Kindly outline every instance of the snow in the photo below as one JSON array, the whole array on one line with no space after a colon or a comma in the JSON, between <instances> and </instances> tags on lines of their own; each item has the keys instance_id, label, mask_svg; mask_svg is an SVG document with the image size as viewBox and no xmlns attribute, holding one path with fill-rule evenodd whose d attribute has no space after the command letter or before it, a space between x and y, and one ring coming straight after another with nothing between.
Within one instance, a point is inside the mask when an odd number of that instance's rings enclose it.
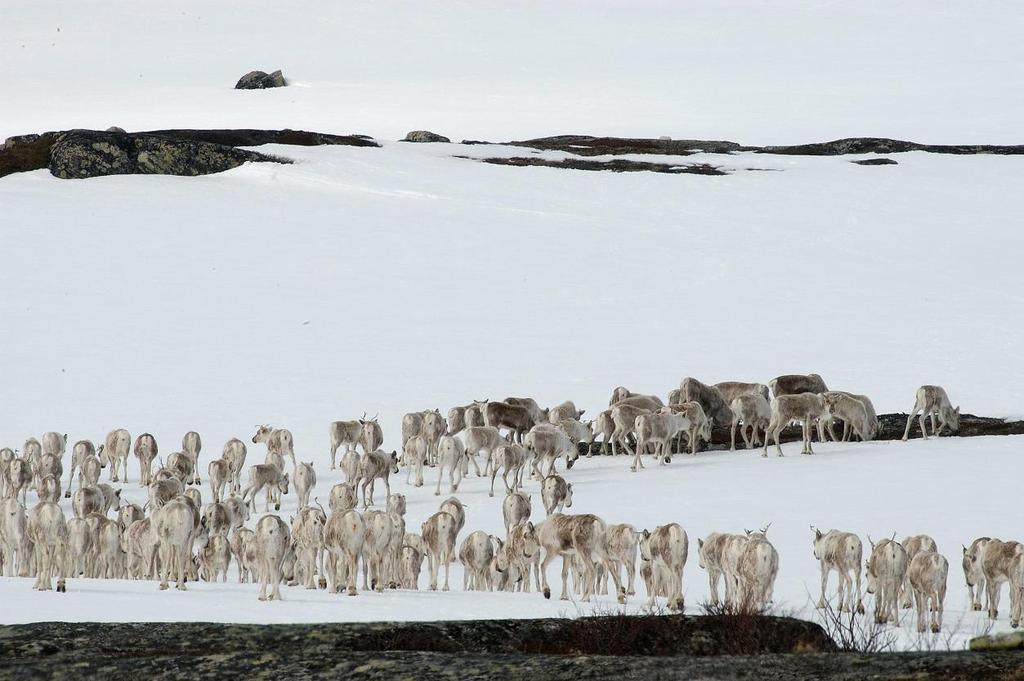
<instances>
[{"instance_id":1,"label":"snow","mask_svg":"<svg viewBox=\"0 0 1024 681\"><path fill-rule=\"evenodd\" d=\"M599 514L609 522L626 522L648 529L673 520L683 525L690 538L690 555L683 577L688 612L698 612L709 594L706 573L697 566L697 538L712 532L757 529L771 523L768 534L781 556L775 594L777 610L814 618L819 585L818 563L812 554L810 523L824 530L835 527L857 531L869 552L868 540L925 532L933 536L950 563L943 641L949 635L955 646L986 628L984 613L971 612L960 568L960 545L980 535L1011 537L1019 530L1018 518L1005 510L1018 497L1016 475L992 476L984 485L949 474L981 461L991 470L1018 470L1020 437L983 438L817 445L814 457L800 456L798 444L784 445L785 457L762 458L757 451L701 453L695 457L677 456L669 466L659 466L647 457L644 471L630 474L625 457L583 457L569 474L575 488L571 512ZM6 623L57 620L108 621L157 621L294 622L464 619L507 617L566 616L618 610L613 598L605 595L592 604L558 601L560 560L547 569L554 596L549 602L535 591L528 594L462 592L461 565L452 566L451 593L419 591L362 592L355 598L297 587L285 589L282 603L258 603L254 584L239 585L234 565L227 584L190 583L188 592L158 591L156 582L71 579L66 594L32 592L27 579L0 579L0 597L6 605L2 618ZM500 478L496 497L489 498L485 479L467 477L457 493L468 509L465 535L475 528L503 536ZM435 498L436 470L427 470L425 488L406 487L404 470L393 483L393 491L408 495L407 529L414 532L448 494L447 486ZM325 501L329 487L342 479L320 458L317 495ZM137 501L144 499L134 467L124 494ZM534 520L543 517L538 482L525 482L534 502ZM629 598L628 612L643 611L646 594ZM295 511L295 494L286 495L281 515L287 518ZM1005 586L1002 613L996 629L1007 629ZM913 611L904 611L903 628L913 630ZM428 581L425 568L419 584L424 590ZM902 633L909 645L917 634ZM250 456L262 453L262 445L252 448ZM833 574L829 592L837 586Z\"/></svg>"},{"instance_id":2,"label":"snow","mask_svg":"<svg viewBox=\"0 0 1024 681\"><path fill-rule=\"evenodd\" d=\"M6 105L0 113L0 136L71 127L150 129L173 127L292 127L334 132L359 132L396 140L412 129L431 129L455 139L513 139L567 133L731 139L752 144L800 143L858 135L894 136L928 142L1016 142L1024 129L1019 6L1009 1L966 4L930 1L834 3L817 0L699 2L558 0L358 3L303 0L289 3L174 0L140 10L137 2L114 0L69 3L53 0L19 3L3 2L0 51ZM230 88L250 69L282 70L293 86L274 91L236 92Z\"/></svg>"},{"instance_id":3,"label":"snow","mask_svg":"<svg viewBox=\"0 0 1024 681\"><path fill-rule=\"evenodd\" d=\"M473 159L533 153L523 148L385 143L382 148L261 146L295 165L250 164L219 175L193 178L133 176L62 182L41 170L0 179L0 371L4 385L0 446L15 446L50 429L98 442L115 426L155 435L165 456L191 428L204 436L203 467L231 436L249 441L257 421L291 428L299 460L316 462L321 500L338 477L328 472L328 422L379 413L388 450L396 447L403 412L529 394L545 406L570 398L594 415L616 385L663 395L683 378L765 381L781 373L819 371L831 386L871 395L880 413L910 409L917 385L940 383L966 412L996 416L1022 413L1024 297L1019 294L1019 157L899 154L897 166L860 167L843 158L701 154L636 160L714 164L732 172L724 177L501 167ZM247 3L167 2L146 10L115 0L65 4L43 0L4 7L0 56L5 84L0 136L72 127L287 127L397 139L411 129L430 128L456 139L515 139L562 133L697 137L769 144L875 134L939 143L1020 142L1024 109L1015 5L764 3L447 3L444 9L413 3ZM631 475L623 459L590 458L572 470L575 510L646 527L681 521L694 544L685 579L691 609L708 595L694 554L697 536L766 525L781 555L777 600L804 613L818 581L808 524L876 537L929 532L951 563L946 623L960 620L966 598L957 547L981 534L1020 539L1010 509L1021 470L1018 437L822 446L818 456L763 460L752 454L704 454ZM188 593L158 593L155 584L71 579L67 595L33 593L25 580L0 579L0 621L185 619L258 622L553 616L587 611L585 607L519 594L464 594L456 567L452 593L337 596L289 588L282 604L258 604L253 586L195 584ZM469 505L468 529L501 530L500 498L486 498L481 481L469 479L458 495ZM293 87L236 93L233 81L252 68L283 68ZM410 498L409 525L415 528L438 504L430 491L397 485ZM960 621L958 642L983 626L972 612ZM126 497L141 500L134 458ZM248 462L262 462L263 445L252 445ZM295 512L291 493L281 514Z\"/></svg>"}]
</instances>

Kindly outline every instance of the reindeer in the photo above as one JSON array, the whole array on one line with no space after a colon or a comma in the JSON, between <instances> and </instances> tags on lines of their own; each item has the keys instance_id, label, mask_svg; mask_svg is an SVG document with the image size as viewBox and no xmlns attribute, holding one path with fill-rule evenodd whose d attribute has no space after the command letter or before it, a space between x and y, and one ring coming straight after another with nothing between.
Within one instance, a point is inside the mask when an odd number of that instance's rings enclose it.
<instances>
[{"instance_id":1,"label":"reindeer","mask_svg":"<svg viewBox=\"0 0 1024 681\"><path fill-rule=\"evenodd\" d=\"M252 444L263 443L267 444L268 456L274 455L277 456L287 456L291 458L294 467L295 461L293 438L292 434L289 430L281 428L274 428L269 425L264 424L255 427L258 429L252 438ZM283 469L283 465L278 467Z\"/></svg>"},{"instance_id":2,"label":"reindeer","mask_svg":"<svg viewBox=\"0 0 1024 681\"><path fill-rule=\"evenodd\" d=\"M778 451L778 456L784 456L779 442L779 433L792 421L801 421L803 428L803 448L801 453L809 455L813 454L811 443L812 428L816 420L822 417L826 414L824 399L818 394L808 392L796 395L782 395L773 399L771 403L771 418L765 434L764 450L762 456L767 457L769 438L774 437L776 447Z\"/></svg>"},{"instance_id":3,"label":"reindeer","mask_svg":"<svg viewBox=\"0 0 1024 681\"><path fill-rule=\"evenodd\" d=\"M817 605L819 609L826 607L825 593L830 572L835 571L838 576L839 612L848 611L864 614L864 607L861 600L861 581L860 568L863 558L863 549L861 541L855 534L832 529L825 533L811 526L814 536L813 544L814 556L820 562L821 578L821 594ZM856 591L853 590L856 582Z\"/></svg>"},{"instance_id":4,"label":"reindeer","mask_svg":"<svg viewBox=\"0 0 1024 681\"><path fill-rule=\"evenodd\" d=\"M361 489L364 509L369 508L373 503L373 494L375 481L380 478L385 484L387 497L391 495L389 476L398 473L398 460L397 451L393 451L389 454L381 450L374 450L361 457L354 482L354 486Z\"/></svg>"},{"instance_id":5,"label":"reindeer","mask_svg":"<svg viewBox=\"0 0 1024 681\"><path fill-rule=\"evenodd\" d=\"M946 392L942 387L933 385L923 385L917 390L914 408L908 416L906 428L902 439L906 441L909 437L911 425L914 417L920 414L919 418L923 439L928 439L928 433L925 424L925 416L931 417L932 435L939 436L943 429L948 429L952 434L958 432L960 427L960 407L953 408ZM936 418L938 418L939 425L936 429Z\"/></svg>"}]
</instances>

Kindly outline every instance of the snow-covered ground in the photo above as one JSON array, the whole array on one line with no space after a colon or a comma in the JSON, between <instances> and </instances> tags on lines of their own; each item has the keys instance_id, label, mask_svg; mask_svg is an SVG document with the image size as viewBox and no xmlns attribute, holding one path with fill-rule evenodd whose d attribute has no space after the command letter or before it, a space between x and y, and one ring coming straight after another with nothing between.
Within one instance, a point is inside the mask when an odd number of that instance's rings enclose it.
<instances>
[{"instance_id":1,"label":"snow-covered ground","mask_svg":"<svg viewBox=\"0 0 1024 681\"><path fill-rule=\"evenodd\" d=\"M897 166L859 167L842 158L700 155L642 160L715 164L735 172L725 177L619 174L489 165L453 156L525 155L524 149L385 143L381 149L260 147L297 161L294 165L252 164L207 178L128 176L63 182L42 171L0 178L0 447L54 430L98 441L115 426L154 433L165 455L193 428L204 437L203 466L230 436L249 440L258 421L291 428L300 460L316 462L321 500L338 477L327 472L327 423L379 412L388 449L396 447L403 412L525 394L548 406L568 398L596 414L616 384L663 395L687 374L707 380L767 380L780 373L818 371L834 387L870 394L880 412L910 409L918 384L942 383L965 411L987 415L1020 414L1024 405L1019 210L1020 158L900 154ZM1021 141L1024 109L1015 4L869 3L444 3L253 3L164 2L157 8L112 0L72 3L2 3L0 136L70 127L287 127L395 138L422 127L460 138L506 139L565 133L716 138L763 144L874 134L940 143ZM818 583L808 524L882 535L930 532L951 562L947 623L958 622L967 598L959 568L960 545L981 534L1020 539L1012 490L1022 471L1019 437L823 446L815 458L706 454L631 476L623 459L589 459L571 471L577 509L646 527L677 520L695 537L769 523L782 563L776 595L784 607L805 608ZM528 595L462 593L458 567L450 594L365 594L353 599L291 589L282 604L257 604L253 586L195 584L189 593L157 593L154 583L72 580L67 595L33 593L25 580L0 579L0 621L197 619L255 622L575 615L577 606ZM469 506L468 529L500 529L500 503L471 478L459 495ZM236 93L230 85L249 69L281 67L295 86L280 90ZM433 493L395 486L409 495L411 528L437 508ZM691 607L708 595L694 552L685 574ZM961 620L959 640L983 626L970 613ZM263 446L252 446L249 461L263 461ZM143 498L133 481L125 495Z\"/></svg>"},{"instance_id":2,"label":"snow-covered ground","mask_svg":"<svg viewBox=\"0 0 1024 681\"><path fill-rule=\"evenodd\" d=\"M922 0L838 3L819 0L675 2L671 0L564 0L417 2L230 1L182 0L142 4L129 0L4 2L0 2L0 70L4 84L0 136L71 127L146 129L173 127L286 127L369 134L394 140L412 129L436 129L454 139L512 139L566 133L734 139L752 144L798 143L858 135L894 136L935 143L1020 141L1024 127L1019 5L1011 0L974 3ZM234 92L230 87L248 70L282 68L294 87L264 92Z\"/></svg>"},{"instance_id":3,"label":"snow-covered ground","mask_svg":"<svg viewBox=\"0 0 1024 681\"><path fill-rule=\"evenodd\" d=\"M1019 475L997 475L984 482L963 473L981 466L1000 471L1019 471L1020 437L984 438L818 445L815 457L800 456L797 443L785 447L787 457L762 459L758 452L720 452L676 457L669 467L650 463L642 473L630 474L626 457L582 458L569 474L574 486L573 512L598 513L610 522L629 522L642 529L675 520L686 528L692 545L683 580L688 611L697 613L709 594L706 573L697 565L696 540L712 531L740 531L770 524L769 536L780 553L780 569L775 591L777 609L814 618L820 571L812 553L810 525L857 531L869 552L868 540L924 532L932 535L951 564L942 644L955 630L954 646L985 629L985 614L970 611L959 559L961 545L980 535L1019 537L1019 517L1008 511L1018 499ZM238 585L234 566L227 584L190 583L190 592L158 591L156 582L70 579L67 594L32 592L29 580L1 579L2 622L61 620L110 621L207 621L252 622L418 620L552 616L617 611L613 597L602 596L592 605L557 600L561 564L558 560L548 570L555 597L548 602L539 594L463 593L461 566L453 566L450 593L390 591L382 595L362 591L356 598L297 588L286 589L282 603L258 603L255 585ZM472 476L464 481L457 496L467 505L467 527L502 535L500 479L496 497L488 498L486 481ZM447 485L435 498L436 471L428 470L425 488L406 487L404 470L392 490L408 495L408 528L414 532L448 494ZM329 472L324 457L318 457L318 494L323 501L330 486L341 479L340 472ZM145 498L134 467L124 495L138 501ZM527 480L526 491L533 496L535 519L543 516L538 483ZM642 610L646 595L641 591L627 602L628 611ZM288 494L281 512L284 518L295 513L295 496ZM996 629L1007 628L1004 586L1004 607ZM912 611L905 611L904 628L913 630ZM419 583L426 588L426 570ZM917 638L907 631L907 643Z\"/></svg>"}]
</instances>

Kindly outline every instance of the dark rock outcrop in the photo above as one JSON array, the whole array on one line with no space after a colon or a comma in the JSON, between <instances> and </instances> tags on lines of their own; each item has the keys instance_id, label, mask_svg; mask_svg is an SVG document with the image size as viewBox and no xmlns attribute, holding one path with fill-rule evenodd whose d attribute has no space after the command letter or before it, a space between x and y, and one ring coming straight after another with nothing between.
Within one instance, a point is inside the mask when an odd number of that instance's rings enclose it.
<instances>
[{"instance_id":1,"label":"dark rock outcrop","mask_svg":"<svg viewBox=\"0 0 1024 681\"><path fill-rule=\"evenodd\" d=\"M930 145L886 138L846 138L827 142L797 145L751 146L729 141L683 140L644 138L623 138L576 135L564 135L501 143L506 145L567 152L582 156L634 154L656 154L687 155L698 152L711 153L749 152L784 155L809 155L814 156L874 153L887 154L914 151L947 154L993 154L1016 155L1024 154L1024 145ZM464 141L468 144L480 142Z\"/></svg>"},{"instance_id":2,"label":"dark rock outcrop","mask_svg":"<svg viewBox=\"0 0 1024 681\"><path fill-rule=\"evenodd\" d=\"M449 138L439 134L424 130L410 131L402 141L418 143L449 143L452 141Z\"/></svg>"},{"instance_id":3,"label":"dark rock outcrop","mask_svg":"<svg viewBox=\"0 0 1024 681\"><path fill-rule=\"evenodd\" d=\"M88 131L62 131L12 137L0 146L0 177L13 173L49 168L51 164L51 151L58 139L73 133L77 134L114 135L119 141L123 135L129 138L158 138L175 142L187 147L191 143L202 143L230 147L243 147L276 144L305 146L326 145L342 145L366 147L380 147L370 137L363 135L337 135L296 130L222 129L207 130L173 129L134 133L125 133L122 129L113 127L104 132ZM110 157L103 161L103 165L113 167L132 167L115 148L108 148L104 151L94 150L98 155ZM156 169L162 165L148 152L143 166ZM246 160L284 160L251 152L243 153L253 157ZM113 144L128 155L128 145ZM105 137L102 143L110 144ZM157 172L149 170L140 172Z\"/></svg>"},{"instance_id":4,"label":"dark rock outcrop","mask_svg":"<svg viewBox=\"0 0 1024 681\"><path fill-rule=\"evenodd\" d=\"M872 159L855 160L850 162L852 163L864 166L871 166L894 165L899 163L893 159L887 158L874 158Z\"/></svg>"},{"instance_id":5,"label":"dark rock outcrop","mask_svg":"<svg viewBox=\"0 0 1024 681\"><path fill-rule=\"evenodd\" d=\"M503 143L512 146L520 146L544 150L557 150L584 156L638 154L688 155L699 152L712 153L727 153L754 149L729 141L683 140L662 139L599 137L575 135L564 135Z\"/></svg>"},{"instance_id":6,"label":"dark rock outcrop","mask_svg":"<svg viewBox=\"0 0 1024 681\"><path fill-rule=\"evenodd\" d=\"M135 134L81 130L73 130L62 134L56 139L50 151L49 166L51 174L64 179L77 179L120 174L159 174L185 176L204 175L228 170L248 161L261 162L290 162L257 152L201 141L177 139L142 133Z\"/></svg>"},{"instance_id":7,"label":"dark rock outcrop","mask_svg":"<svg viewBox=\"0 0 1024 681\"><path fill-rule=\"evenodd\" d=\"M241 77L235 85L235 89L266 89L286 86L287 84L281 70L278 70L271 73L256 70L248 73Z\"/></svg>"},{"instance_id":8,"label":"dark rock outcrop","mask_svg":"<svg viewBox=\"0 0 1024 681\"><path fill-rule=\"evenodd\" d=\"M686 164L673 164L615 159L607 161L597 161L585 159L573 158L554 160L537 157L496 157L480 159L483 163L521 167L534 166L595 171L628 172L639 172L644 171L662 173L677 174L726 175L726 172L715 166L700 163ZM457 156L457 158L471 158L464 156Z\"/></svg>"},{"instance_id":9,"label":"dark rock outcrop","mask_svg":"<svg viewBox=\"0 0 1024 681\"><path fill-rule=\"evenodd\" d=\"M732 654L727 647L715 655L690 655L684 650L659 650L660 639L649 639L645 630L620 621L597 632L589 623L573 632L573 620L469 621L465 622L285 625L230 625L199 623L84 624L46 623L0 627L0 680L45 678L69 681L88 677L166 679L246 679L350 678L371 681L391 681L397 678L526 681L551 680L702 679L709 681L748 681L752 679L846 681L856 679L936 681L1016 680L1024 677L1024 656L1015 651L983 652L936 652L870 655L821 652L812 647L799 654L758 651ZM700 633L711 618L689 617L664 622L673 630L685 619ZM586 654L566 645L581 639L587 642ZM698 638L713 644L716 634L712 632ZM528 639L540 642L534 649L521 644ZM634 646L632 655L620 652L624 645ZM782 631L789 626L786 620L776 620Z\"/></svg>"},{"instance_id":10,"label":"dark rock outcrop","mask_svg":"<svg viewBox=\"0 0 1024 681\"><path fill-rule=\"evenodd\" d=\"M61 133L57 132L47 132L40 134L32 134L9 137L0 147L0 177L19 172L24 172L46 168L49 162L51 148L54 142Z\"/></svg>"}]
</instances>

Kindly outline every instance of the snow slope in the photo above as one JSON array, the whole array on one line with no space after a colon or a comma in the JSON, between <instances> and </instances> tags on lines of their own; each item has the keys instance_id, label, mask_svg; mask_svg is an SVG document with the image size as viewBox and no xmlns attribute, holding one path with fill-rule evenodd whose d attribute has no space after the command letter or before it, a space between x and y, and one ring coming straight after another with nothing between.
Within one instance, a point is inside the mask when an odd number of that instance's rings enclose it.
<instances>
[{"instance_id":1,"label":"snow slope","mask_svg":"<svg viewBox=\"0 0 1024 681\"><path fill-rule=\"evenodd\" d=\"M857 135L894 136L929 142L1020 142L1024 128L1019 4L1009 1L966 3L927 1L834 3L815 0L701 2L576 0L416 2L298 2L174 0L142 4L125 0L78 1L0 1L0 71L4 84L4 105L0 106L0 136L72 127L147 129L174 127L289 127L397 138L416 128L437 129L455 139L511 139L565 133L733 139L752 144L799 143ZM231 86L248 70L282 68L294 87L268 92L234 92Z\"/></svg>"},{"instance_id":2,"label":"snow slope","mask_svg":"<svg viewBox=\"0 0 1024 681\"><path fill-rule=\"evenodd\" d=\"M1019 263L1019 157L898 155L898 166L859 167L842 158L696 155L679 162L708 162L735 171L724 177L618 174L488 165L453 155L524 154L522 149L386 143L381 149L261 147L296 160L294 165L259 164L198 178L130 176L63 182L42 171L0 179L0 447L55 429L98 442L113 427L152 432L168 454L189 428L203 433L205 463L230 436L249 440L258 421L290 427L300 460L316 461L321 499L337 477L327 474L328 422L379 412L388 449L395 448L403 412L510 395L532 395L545 405L571 398L593 415L616 385L664 395L682 376L765 381L780 373L818 371L832 386L872 395L879 412L909 409L918 384L941 383L967 412L1018 415L1024 402ZM990 3L976 7L939 3L489 3L253 3L164 2L158 8L113 0L0 2L0 74L5 82L0 136L69 127L287 127L395 138L414 128L431 128L455 138L503 139L562 133L724 138L753 143L791 143L870 133L945 143L1020 141L1024 109L1016 4ZM829 445L815 458L709 454L631 477L623 460L592 459L572 470L577 509L647 527L676 519L696 536L768 523L782 557L778 600L801 609L818 581L807 524L842 527L875 537L929 531L952 562L948 622L965 603L957 547L979 534L1021 538L1008 499L1021 471L1018 437L906 444ZM520 595L391 594L348 599L289 589L282 605L258 606L251 586L197 584L188 594L156 594L155 585L73 580L66 596L34 594L23 580L0 580L0 620L180 618L248 621L573 615L575 606ZM464 489L471 529L498 530L501 507L471 479ZM235 92L229 88L245 70L281 67L294 83L283 91ZM437 507L431 493L410 492L410 527ZM694 559L685 573L690 605L707 595ZM961 623L961 637L981 626L972 614Z\"/></svg>"}]
</instances>

